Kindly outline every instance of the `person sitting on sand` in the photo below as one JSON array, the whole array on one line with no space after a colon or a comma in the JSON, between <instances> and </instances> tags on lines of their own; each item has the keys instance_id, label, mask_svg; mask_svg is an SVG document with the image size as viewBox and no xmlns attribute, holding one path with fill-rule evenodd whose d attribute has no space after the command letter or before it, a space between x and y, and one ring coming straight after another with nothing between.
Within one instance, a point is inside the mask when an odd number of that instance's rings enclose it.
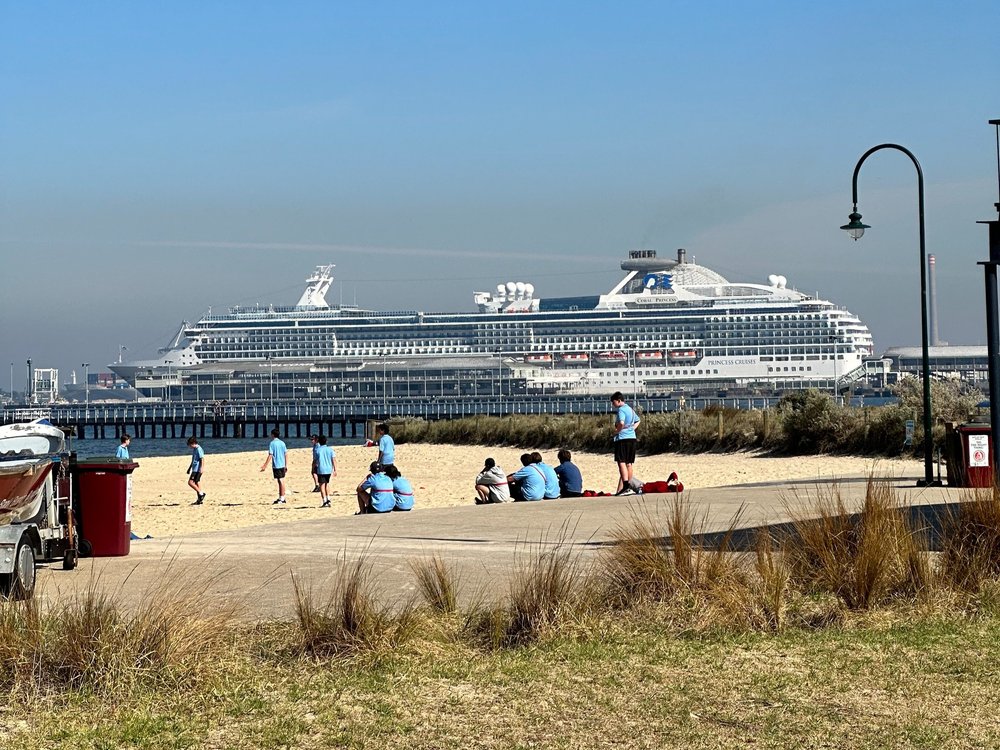
<instances>
[{"instance_id":1,"label":"person sitting on sand","mask_svg":"<svg viewBox=\"0 0 1000 750\"><path fill-rule=\"evenodd\" d=\"M392 480L385 473L382 466L376 461L371 463L370 472L366 478L357 488L357 494L359 509L357 515L373 513L383 513L392 511L395 506L395 498Z\"/></svg>"},{"instance_id":2,"label":"person sitting on sand","mask_svg":"<svg viewBox=\"0 0 1000 750\"><path fill-rule=\"evenodd\" d=\"M541 469L535 464L533 455L525 452L520 458L523 467L513 474L506 476L509 484L510 494L514 501L530 501L543 500L545 493L545 476Z\"/></svg>"},{"instance_id":3,"label":"person sitting on sand","mask_svg":"<svg viewBox=\"0 0 1000 750\"><path fill-rule=\"evenodd\" d=\"M563 448L556 454L560 464L553 469L558 477L561 497L566 498L582 497L583 488L582 475L579 468L572 461L572 456L570 450Z\"/></svg>"},{"instance_id":4,"label":"person sitting on sand","mask_svg":"<svg viewBox=\"0 0 1000 750\"><path fill-rule=\"evenodd\" d=\"M411 483L403 476L395 465L391 465L384 468L386 475L392 480L395 504L393 510L396 511L408 511L412 510L414 502L414 496Z\"/></svg>"},{"instance_id":5,"label":"person sitting on sand","mask_svg":"<svg viewBox=\"0 0 1000 750\"><path fill-rule=\"evenodd\" d=\"M508 480L502 469L498 466L493 458L489 457L485 461L484 468L477 476L475 482L475 488L477 495L475 502L479 504L504 503L511 501Z\"/></svg>"},{"instance_id":6,"label":"person sitting on sand","mask_svg":"<svg viewBox=\"0 0 1000 750\"><path fill-rule=\"evenodd\" d=\"M532 454L533 465L537 466L543 473L545 484L544 495L544 499L558 499L560 496L560 487L558 477L554 469L543 461L542 455L537 451Z\"/></svg>"}]
</instances>

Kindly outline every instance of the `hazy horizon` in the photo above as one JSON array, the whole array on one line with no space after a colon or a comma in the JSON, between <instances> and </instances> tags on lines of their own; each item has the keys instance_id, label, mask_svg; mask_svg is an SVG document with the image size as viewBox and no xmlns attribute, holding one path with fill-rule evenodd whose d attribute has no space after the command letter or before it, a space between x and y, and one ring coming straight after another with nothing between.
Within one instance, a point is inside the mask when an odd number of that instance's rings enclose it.
<instances>
[{"instance_id":1,"label":"hazy horizon","mask_svg":"<svg viewBox=\"0 0 1000 750\"><path fill-rule=\"evenodd\" d=\"M334 262L337 280L327 298L380 309L473 310L472 293L511 279L532 282L541 297L604 293L622 276L618 264L629 249L652 248L671 258L678 247L731 280L764 282L769 274L784 274L790 286L847 307L870 326L879 352L892 345L920 345L916 173L904 155L886 150L868 159L859 178L859 209L872 229L856 244L839 230L851 209L851 176L858 157L875 144L894 141L914 151L925 173L927 252L936 255L940 337L955 345L985 343L982 261L988 253L986 229L975 222L997 217L996 134L986 121L1000 116L1000 47L994 40L1000 5L983 1L947 5L849 2L838 6L635 2L613 7L584 3L474 5L381 3L354 7L314 2L238 6L181 2L158 8L119 3L26 5L0 1L0 240L5 282L0 354L14 365L14 390L22 390L27 357L38 367L57 367L64 383L83 361L102 372L126 345L126 356L149 355L169 340L181 322L235 304L294 304L314 266Z\"/></svg>"}]
</instances>

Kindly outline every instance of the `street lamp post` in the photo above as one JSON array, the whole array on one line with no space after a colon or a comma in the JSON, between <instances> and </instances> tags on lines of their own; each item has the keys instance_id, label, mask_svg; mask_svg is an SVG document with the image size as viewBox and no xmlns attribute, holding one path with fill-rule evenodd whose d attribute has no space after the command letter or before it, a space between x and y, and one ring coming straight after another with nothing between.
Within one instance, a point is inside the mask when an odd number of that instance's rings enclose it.
<instances>
[{"instance_id":1,"label":"street lamp post","mask_svg":"<svg viewBox=\"0 0 1000 750\"><path fill-rule=\"evenodd\" d=\"M918 181L919 254L920 268L922 360L923 396L924 460L925 475L922 482L918 482L918 486L935 486L940 484L933 476L933 448L928 326L924 205L924 186L922 169L914 154L904 147L897 144L885 143L874 147L865 152L859 160L854 170L852 182L853 211L849 216L849 223L841 227L855 240L860 239L869 226L860 222L862 217L858 210L858 178L861 167L868 157L883 149L893 149L901 152L909 157L916 169Z\"/></svg>"},{"instance_id":2,"label":"street lamp post","mask_svg":"<svg viewBox=\"0 0 1000 750\"><path fill-rule=\"evenodd\" d=\"M89 408L89 370L90 362L85 362L80 365L84 368L85 376L85 406Z\"/></svg>"},{"instance_id":3,"label":"street lamp post","mask_svg":"<svg viewBox=\"0 0 1000 750\"><path fill-rule=\"evenodd\" d=\"M1000 220L977 222L988 225L989 261L978 263L984 267L985 277L986 309L989 386L991 437L991 454L994 476L994 484L998 484L998 471L1000 471L1000 410L1000 314L998 314L998 297L997 268L1000 263ZM987 121L996 128L998 180L1000 180L1000 118ZM1000 215L1000 200L994 204Z\"/></svg>"}]
</instances>

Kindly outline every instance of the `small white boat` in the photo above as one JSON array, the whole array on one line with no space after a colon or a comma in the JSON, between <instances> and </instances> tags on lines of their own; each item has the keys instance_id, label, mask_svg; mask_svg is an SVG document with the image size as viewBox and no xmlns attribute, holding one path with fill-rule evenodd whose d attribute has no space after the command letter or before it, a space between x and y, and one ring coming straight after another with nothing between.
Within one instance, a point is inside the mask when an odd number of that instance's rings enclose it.
<instances>
[{"instance_id":1,"label":"small white boat","mask_svg":"<svg viewBox=\"0 0 1000 750\"><path fill-rule=\"evenodd\" d=\"M65 437L63 432L46 420L37 420L33 422L11 424L0 427L0 526L33 517L37 512L42 501L45 482L54 465L54 461L65 448Z\"/></svg>"}]
</instances>

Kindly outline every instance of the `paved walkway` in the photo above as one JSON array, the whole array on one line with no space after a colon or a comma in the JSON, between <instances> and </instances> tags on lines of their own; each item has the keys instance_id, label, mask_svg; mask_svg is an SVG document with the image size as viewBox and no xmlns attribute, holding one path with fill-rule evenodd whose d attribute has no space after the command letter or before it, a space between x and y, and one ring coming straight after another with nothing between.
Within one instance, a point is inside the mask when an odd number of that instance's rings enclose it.
<instances>
[{"instance_id":1,"label":"paved walkway","mask_svg":"<svg viewBox=\"0 0 1000 750\"><path fill-rule=\"evenodd\" d=\"M38 598L59 602L90 586L133 604L162 590L165 582L210 595L213 601L237 607L240 616L251 620L294 617L292 574L319 592L330 584L330 575L345 556L353 559L366 550L374 565L379 586L388 600L403 600L416 594L409 562L436 552L457 567L463 577L463 594L469 598L477 592L496 593L506 585L517 558L539 543L565 542L574 545L585 558L596 554L609 540L614 529L638 512L664 516L674 495L649 495L629 498L595 498L424 510L373 516L346 517L262 526L217 533L199 533L176 538L133 541L129 557L84 559L76 571L62 571L58 563L39 568ZM725 530L739 511L741 528L788 521L788 510L806 508L819 494L832 492L830 484L806 481L783 484L750 485L689 491L685 496L704 519L703 532ZM957 501L964 491L946 488L915 488L915 477L891 480L904 503L931 504ZM849 507L855 507L865 494L864 477L843 479L836 487Z\"/></svg>"}]
</instances>

